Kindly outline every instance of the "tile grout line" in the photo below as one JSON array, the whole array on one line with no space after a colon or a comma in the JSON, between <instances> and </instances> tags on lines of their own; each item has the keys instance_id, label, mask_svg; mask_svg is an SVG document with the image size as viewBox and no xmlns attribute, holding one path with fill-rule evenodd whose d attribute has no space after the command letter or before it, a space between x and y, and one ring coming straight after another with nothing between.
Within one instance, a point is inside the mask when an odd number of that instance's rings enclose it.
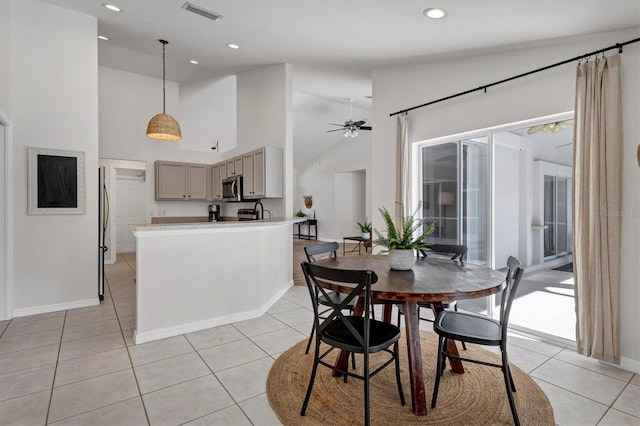
<instances>
[{"instance_id":1,"label":"tile grout line","mask_svg":"<svg viewBox=\"0 0 640 426\"><path fill-rule=\"evenodd\" d=\"M109 289L109 295L113 304L116 317L120 331L122 337L129 361L131 365L131 370L135 380L138 391L139 397L142 404L145 415L146 420L148 425L151 424L147 410L142 394L131 356L129 348L127 345L125 336L121 326L118 314L108 280L105 276L105 280ZM124 257L125 256L120 256L131 270L133 273L133 270L129 264ZM117 261L117 256L116 257L116 263ZM136 302L137 305L137 299Z\"/></svg>"},{"instance_id":2,"label":"tile grout line","mask_svg":"<svg viewBox=\"0 0 640 426\"><path fill-rule=\"evenodd\" d=\"M64 334L64 326L66 322L67 314L66 309L64 315L62 331L61 331L58 349L52 382L51 385L51 390L50 395L49 402L45 419L45 425L48 424L51 408L53 396L54 388L57 372L61 350L62 339Z\"/></svg>"},{"instance_id":3,"label":"tile grout line","mask_svg":"<svg viewBox=\"0 0 640 426\"><path fill-rule=\"evenodd\" d=\"M224 390L229 396L233 402L233 405L239 408L251 424L252 423L249 417L239 405L238 403L215 373L202 357L198 350L194 347L190 340L183 334L182 335L195 352L200 359L211 373L216 380ZM231 404L230 406L222 408L221 409L204 415L197 418L201 418L217 412L232 406ZM192 419L184 423L190 422L197 419ZM205 377L204 375L200 377Z\"/></svg>"}]
</instances>

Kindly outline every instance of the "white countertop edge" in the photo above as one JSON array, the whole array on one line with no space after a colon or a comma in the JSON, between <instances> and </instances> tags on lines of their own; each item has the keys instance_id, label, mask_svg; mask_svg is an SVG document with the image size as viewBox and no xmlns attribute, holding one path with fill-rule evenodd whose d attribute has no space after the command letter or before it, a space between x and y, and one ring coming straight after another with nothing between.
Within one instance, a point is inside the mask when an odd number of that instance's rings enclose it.
<instances>
[{"instance_id":1,"label":"white countertop edge","mask_svg":"<svg viewBox=\"0 0 640 426\"><path fill-rule=\"evenodd\" d=\"M129 225L135 236L142 235L153 235L162 234L167 232L180 233L190 233L227 232L251 228L273 227L294 224L305 220L298 218L275 218L271 220L239 221L207 222L205 223L178 223L156 224L147 224Z\"/></svg>"}]
</instances>

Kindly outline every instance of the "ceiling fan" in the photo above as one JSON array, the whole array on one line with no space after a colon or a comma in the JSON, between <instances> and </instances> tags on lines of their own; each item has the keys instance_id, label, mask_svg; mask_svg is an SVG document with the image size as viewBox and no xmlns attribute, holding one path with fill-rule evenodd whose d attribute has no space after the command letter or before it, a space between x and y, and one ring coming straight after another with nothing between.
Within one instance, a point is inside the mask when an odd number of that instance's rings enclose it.
<instances>
[{"instance_id":1,"label":"ceiling fan","mask_svg":"<svg viewBox=\"0 0 640 426\"><path fill-rule=\"evenodd\" d=\"M365 120L353 121L352 116L352 107L353 99L348 97L350 108L350 113L349 120L343 124L329 123L331 125L340 126L340 128L332 130L326 131L329 132L342 131L345 138L354 138L359 135L359 131L364 130L372 130L372 126L363 126L366 122Z\"/></svg>"},{"instance_id":2,"label":"ceiling fan","mask_svg":"<svg viewBox=\"0 0 640 426\"><path fill-rule=\"evenodd\" d=\"M563 130L569 126L574 126L574 119L568 119L566 120L533 126L528 129L527 134L532 135L540 131L551 133L557 133Z\"/></svg>"}]
</instances>

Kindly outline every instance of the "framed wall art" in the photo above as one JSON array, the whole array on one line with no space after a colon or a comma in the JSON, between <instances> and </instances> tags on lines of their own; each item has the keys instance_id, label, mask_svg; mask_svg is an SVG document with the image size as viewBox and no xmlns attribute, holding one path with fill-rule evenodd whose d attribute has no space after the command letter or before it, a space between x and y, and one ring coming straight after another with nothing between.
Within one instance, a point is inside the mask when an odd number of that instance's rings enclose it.
<instances>
[{"instance_id":1,"label":"framed wall art","mask_svg":"<svg viewBox=\"0 0 640 426\"><path fill-rule=\"evenodd\" d=\"M28 152L28 214L32 215L45 214L86 214L85 197L85 181L84 152L70 151L29 147Z\"/></svg>"}]
</instances>

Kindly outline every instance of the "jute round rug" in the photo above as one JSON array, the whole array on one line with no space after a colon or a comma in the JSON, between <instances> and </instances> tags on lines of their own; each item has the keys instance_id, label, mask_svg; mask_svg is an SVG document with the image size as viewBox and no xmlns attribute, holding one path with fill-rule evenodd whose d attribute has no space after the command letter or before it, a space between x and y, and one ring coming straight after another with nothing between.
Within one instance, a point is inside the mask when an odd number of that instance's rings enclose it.
<instances>
[{"instance_id":1,"label":"jute round rug","mask_svg":"<svg viewBox=\"0 0 640 426\"><path fill-rule=\"evenodd\" d=\"M411 408L410 387L405 338L400 341L401 358L400 362L402 383L407 405L401 406L396 385L393 364L387 367L370 381L370 393L371 421L373 425L488 425L513 424L501 369L464 362L465 374L459 375L447 370L441 380L436 409L429 408L433 389L437 347L437 337L433 332L421 331L421 339L424 377L428 404L428 414L424 416L415 416ZM304 354L306 343L305 339L283 353L273 364L267 380L267 394L271 406L283 425L347 425L362 424L364 419L363 382L350 377L346 384L339 378L332 377L332 370L320 365L305 417L299 415L308 384L313 362L312 350L308 355ZM511 368L516 388L515 399L521 423L525 425L554 425L553 411L547 397L533 379L512 364ZM478 346L468 345L468 351L461 351L462 356L495 362L499 362L499 356ZM384 355L376 354L371 357L372 370L376 366ZM356 366L362 368L362 358L356 355Z\"/></svg>"}]
</instances>

